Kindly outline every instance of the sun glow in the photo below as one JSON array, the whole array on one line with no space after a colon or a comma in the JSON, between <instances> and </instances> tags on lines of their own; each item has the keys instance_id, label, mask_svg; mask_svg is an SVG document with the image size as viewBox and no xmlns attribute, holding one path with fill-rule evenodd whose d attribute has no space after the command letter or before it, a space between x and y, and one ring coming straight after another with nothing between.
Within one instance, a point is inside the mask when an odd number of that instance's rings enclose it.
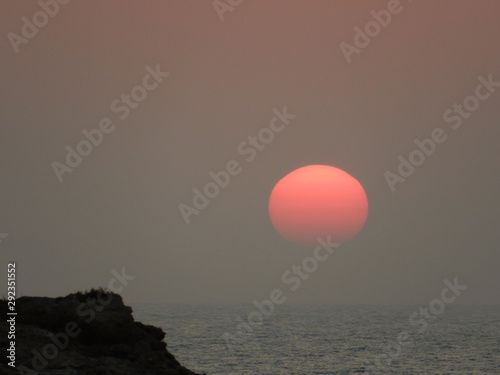
<instances>
[{"instance_id":1,"label":"sun glow","mask_svg":"<svg viewBox=\"0 0 500 375\"><path fill-rule=\"evenodd\" d=\"M364 188L355 178L342 170L331 166L323 165L309 165L293 171L281 179L275 186L271 193L269 201L269 215L276 230L286 239L305 245L315 245L317 237L325 238L330 235L332 241L340 243L347 241L355 236L364 226L368 213L368 201Z\"/></svg>"}]
</instances>

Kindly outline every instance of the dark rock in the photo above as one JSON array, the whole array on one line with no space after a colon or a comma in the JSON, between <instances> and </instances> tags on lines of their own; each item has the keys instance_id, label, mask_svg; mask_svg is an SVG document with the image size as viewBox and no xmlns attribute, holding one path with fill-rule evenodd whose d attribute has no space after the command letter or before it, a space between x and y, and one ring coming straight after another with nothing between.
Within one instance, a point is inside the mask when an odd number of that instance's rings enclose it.
<instances>
[{"instance_id":1,"label":"dark rock","mask_svg":"<svg viewBox=\"0 0 500 375\"><path fill-rule=\"evenodd\" d=\"M134 321L131 308L124 305L121 296L101 290L92 290L86 293L81 292L58 298L36 297L22 297L16 300L16 371L9 366L6 356L10 343L7 337L8 324L4 318L0 323L0 374L60 375L64 374L81 375L198 375L183 367L166 348L165 333L162 329ZM0 314L5 318L7 311L7 301L0 301Z\"/></svg>"}]
</instances>

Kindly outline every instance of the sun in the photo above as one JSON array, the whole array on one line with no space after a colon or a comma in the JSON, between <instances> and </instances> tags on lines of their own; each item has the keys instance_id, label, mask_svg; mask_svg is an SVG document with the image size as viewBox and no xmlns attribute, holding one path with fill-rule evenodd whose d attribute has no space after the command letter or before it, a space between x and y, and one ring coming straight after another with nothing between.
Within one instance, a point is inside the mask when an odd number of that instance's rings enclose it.
<instances>
[{"instance_id":1,"label":"sun","mask_svg":"<svg viewBox=\"0 0 500 375\"><path fill-rule=\"evenodd\" d=\"M269 202L269 213L273 226L285 239L308 246L315 245L318 237L325 239L329 236L333 242L342 243L352 239L363 227L366 221L368 213L368 201L366 193L359 181L341 169L326 165L309 165L292 171L280 180L271 191Z\"/></svg>"}]
</instances>

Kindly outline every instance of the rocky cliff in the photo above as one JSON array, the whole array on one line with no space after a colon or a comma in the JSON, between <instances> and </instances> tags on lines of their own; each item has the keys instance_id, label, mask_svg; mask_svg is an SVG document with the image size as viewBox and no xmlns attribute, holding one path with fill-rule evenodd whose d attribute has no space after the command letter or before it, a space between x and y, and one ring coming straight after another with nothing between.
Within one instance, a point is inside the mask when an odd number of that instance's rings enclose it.
<instances>
[{"instance_id":1,"label":"rocky cliff","mask_svg":"<svg viewBox=\"0 0 500 375\"><path fill-rule=\"evenodd\" d=\"M0 313L2 317L0 323L0 374L81 375L197 375L183 367L167 349L164 340L165 332L161 329L134 321L131 308L124 305L121 296L101 290L93 290L85 293L75 293L61 298L29 297L21 297L16 302L15 325L8 322L7 301L0 301ZM13 360L8 358L12 345L11 341L15 341L15 361L17 369L13 369L9 364ZM8 332L15 334L15 340L9 340Z\"/></svg>"}]
</instances>

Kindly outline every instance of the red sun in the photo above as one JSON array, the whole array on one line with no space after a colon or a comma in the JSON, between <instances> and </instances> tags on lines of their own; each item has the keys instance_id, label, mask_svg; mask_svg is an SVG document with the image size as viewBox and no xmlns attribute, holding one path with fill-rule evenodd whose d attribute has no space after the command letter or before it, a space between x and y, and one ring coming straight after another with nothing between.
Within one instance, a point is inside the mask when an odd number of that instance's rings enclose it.
<instances>
[{"instance_id":1,"label":"red sun","mask_svg":"<svg viewBox=\"0 0 500 375\"><path fill-rule=\"evenodd\" d=\"M318 236L325 239L330 236L332 242L342 243L354 237L364 226L368 213L368 201L364 188L356 179L341 169L325 165L311 165L294 170L281 179L272 190L269 201L269 214L274 227L284 238L303 245L312 246L316 244Z\"/></svg>"}]
</instances>

